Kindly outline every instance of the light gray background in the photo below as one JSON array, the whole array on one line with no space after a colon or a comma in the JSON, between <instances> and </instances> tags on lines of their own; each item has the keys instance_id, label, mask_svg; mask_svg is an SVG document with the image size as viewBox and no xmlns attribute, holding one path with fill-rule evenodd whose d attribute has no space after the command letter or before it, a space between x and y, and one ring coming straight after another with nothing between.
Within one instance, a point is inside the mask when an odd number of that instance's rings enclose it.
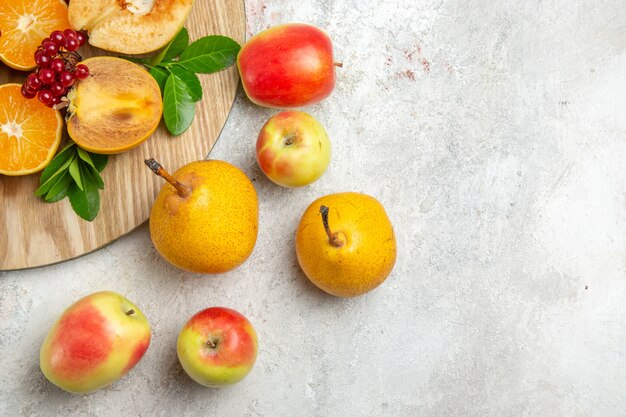
<instances>
[{"instance_id":1,"label":"light gray background","mask_svg":"<svg viewBox=\"0 0 626 417\"><path fill-rule=\"evenodd\" d=\"M222 276L196 276L171 268L153 249L145 226L96 253L60 265L19 272L0 273L0 415L283 416L625 416L626 410L626 6L622 0L606 1L443 1L279 1L247 0L248 34L278 23L304 21L326 29L334 39L337 60L344 62L334 94L321 104L306 109L328 127L334 155L328 172L313 186L296 190L281 189L265 179L255 163L254 144L259 128L274 111L253 106L239 90L231 116L211 157L233 162L253 178L260 198L260 234L252 257L240 268ZM365 296L347 300L332 298L313 287L299 270L294 254L294 230L306 205L324 193L357 190L376 196L386 207L397 232L399 251L394 272L382 286ZM151 320L155 337L145 357L130 374L106 389L85 397L69 395L49 384L38 370L38 350L48 328L67 305L80 297L103 288L117 291L136 301ZM211 305L231 306L246 314L258 329L261 350L254 370L242 384L222 390L205 389L189 380L176 360L175 340L180 327L194 312Z\"/></svg>"}]
</instances>

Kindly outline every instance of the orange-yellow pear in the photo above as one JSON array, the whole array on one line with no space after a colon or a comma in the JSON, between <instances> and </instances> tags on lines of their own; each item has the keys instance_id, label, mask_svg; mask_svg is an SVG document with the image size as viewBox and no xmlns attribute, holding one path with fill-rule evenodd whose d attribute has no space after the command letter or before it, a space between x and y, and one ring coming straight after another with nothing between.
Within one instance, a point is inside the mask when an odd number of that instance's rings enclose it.
<instances>
[{"instance_id":1,"label":"orange-yellow pear","mask_svg":"<svg viewBox=\"0 0 626 417\"><path fill-rule=\"evenodd\" d=\"M170 176L153 158L145 162L156 174L165 178L167 182L160 191L152 207L150 218L150 235L155 248L168 261L179 268L196 273L215 274L232 270L244 262L250 255L256 242L258 229L258 198L253 185L246 175L238 168L224 161L212 160L205 160L189 163Z\"/></svg>"},{"instance_id":2,"label":"orange-yellow pear","mask_svg":"<svg viewBox=\"0 0 626 417\"><path fill-rule=\"evenodd\" d=\"M318 287L328 293L340 297L352 297L366 293L381 284L388 276L393 268L396 258L396 241L392 225L381 203L371 196L353 192L347 192L328 195L318 199L309 206L301 218L296 234L296 251L299 264L307 277Z\"/></svg>"}]
</instances>

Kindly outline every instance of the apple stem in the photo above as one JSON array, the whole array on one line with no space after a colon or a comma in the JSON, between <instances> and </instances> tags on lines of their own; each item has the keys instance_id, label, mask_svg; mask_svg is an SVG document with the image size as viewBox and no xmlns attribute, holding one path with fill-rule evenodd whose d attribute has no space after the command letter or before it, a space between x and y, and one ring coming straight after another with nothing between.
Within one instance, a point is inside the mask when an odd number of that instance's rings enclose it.
<instances>
[{"instance_id":1,"label":"apple stem","mask_svg":"<svg viewBox=\"0 0 626 417\"><path fill-rule=\"evenodd\" d=\"M334 66L337 67L341 68L343 67L343 63L341 62L334 62Z\"/></svg>"},{"instance_id":2,"label":"apple stem","mask_svg":"<svg viewBox=\"0 0 626 417\"><path fill-rule=\"evenodd\" d=\"M145 159L144 163L157 175L163 178L168 182L176 189L181 198L186 198L190 196L192 192L192 188L189 186L181 183L172 177L154 158Z\"/></svg>"},{"instance_id":3,"label":"apple stem","mask_svg":"<svg viewBox=\"0 0 626 417\"><path fill-rule=\"evenodd\" d=\"M125 313L128 317L129 316L133 314L135 314L135 310L133 309L131 309Z\"/></svg>"},{"instance_id":4,"label":"apple stem","mask_svg":"<svg viewBox=\"0 0 626 417\"><path fill-rule=\"evenodd\" d=\"M209 348L214 349L217 347L217 343L214 341L210 339L206 341L206 344Z\"/></svg>"},{"instance_id":5,"label":"apple stem","mask_svg":"<svg viewBox=\"0 0 626 417\"><path fill-rule=\"evenodd\" d=\"M344 242L339 237L337 233L333 233L330 229L328 221L329 207L322 205L320 208L320 212L322 216L323 225L327 235L329 239L330 244L335 247L339 247L343 246Z\"/></svg>"}]
</instances>

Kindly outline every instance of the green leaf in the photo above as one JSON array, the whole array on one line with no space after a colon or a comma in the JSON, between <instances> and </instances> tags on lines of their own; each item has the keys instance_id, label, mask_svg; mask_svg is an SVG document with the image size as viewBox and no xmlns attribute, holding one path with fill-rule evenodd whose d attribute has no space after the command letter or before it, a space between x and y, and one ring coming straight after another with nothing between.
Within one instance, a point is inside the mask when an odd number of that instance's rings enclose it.
<instances>
[{"instance_id":1,"label":"green leaf","mask_svg":"<svg viewBox=\"0 0 626 417\"><path fill-rule=\"evenodd\" d=\"M94 165L92 160L88 152L83 149L79 147L77 147L78 154L79 158L95 169L95 165Z\"/></svg>"},{"instance_id":2,"label":"green leaf","mask_svg":"<svg viewBox=\"0 0 626 417\"><path fill-rule=\"evenodd\" d=\"M201 100L203 92L201 84L196 74L182 67L176 66L172 66L170 70L174 77L178 77L187 87L191 97L194 102Z\"/></svg>"},{"instance_id":3,"label":"green leaf","mask_svg":"<svg viewBox=\"0 0 626 417\"><path fill-rule=\"evenodd\" d=\"M39 197L43 196L49 192L49 191L52 187L60 178L66 171L66 169L61 169L53 176L48 179L44 184L42 184L35 190L34 195Z\"/></svg>"},{"instance_id":4,"label":"green leaf","mask_svg":"<svg viewBox=\"0 0 626 417\"><path fill-rule=\"evenodd\" d=\"M95 182L95 185L100 189L104 189L104 183L100 175L98 170L92 160L88 152L79 147L77 148L80 159L86 163L81 164L81 174L83 169L88 170L92 177ZM83 180L85 177L83 174Z\"/></svg>"},{"instance_id":5,"label":"green leaf","mask_svg":"<svg viewBox=\"0 0 626 417\"><path fill-rule=\"evenodd\" d=\"M163 61L168 61L180 55L185 49L189 43L189 37L187 29L183 27L172 41L158 54L153 57L150 61L150 66L155 66L159 64Z\"/></svg>"},{"instance_id":6,"label":"green leaf","mask_svg":"<svg viewBox=\"0 0 626 417\"><path fill-rule=\"evenodd\" d=\"M44 200L49 203L60 201L68 195L69 188L73 181L73 179L69 172L65 171L63 175L59 179L52 187L49 191L45 196Z\"/></svg>"},{"instance_id":7,"label":"green leaf","mask_svg":"<svg viewBox=\"0 0 626 417\"><path fill-rule=\"evenodd\" d=\"M44 183L51 177L58 172L63 165L74 155L74 143L71 143L68 145L59 152L57 154L46 167L43 171L40 178L40 184Z\"/></svg>"},{"instance_id":8,"label":"green leaf","mask_svg":"<svg viewBox=\"0 0 626 417\"><path fill-rule=\"evenodd\" d=\"M70 186L69 193L69 197L71 205L75 212L83 219L89 221L93 221L97 215L100 207L100 198L98 189L92 181L89 180L84 182L84 188L82 191L75 182Z\"/></svg>"},{"instance_id":9,"label":"green leaf","mask_svg":"<svg viewBox=\"0 0 626 417\"><path fill-rule=\"evenodd\" d=\"M98 170L92 160L88 152L79 147L77 148L80 159L86 163L81 164L81 173L83 179L89 178L93 180L98 189L104 189L104 183L100 175ZM84 171L89 171L90 177L85 175Z\"/></svg>"},{"instance_id":10,"label":"green leaf","mask_svg":"<svg viewBox=\"0 0 626 417\"><path fill-rule=\"evenodd\" d=\"M197 73L212 73L228 67L233 64L240 49L240 45L230 38L223 36L208 36L199 39L190 44L181 54L178 64L192 72Z\"/></svg>"},{"instance_id":11,"label":"green leaf","mask_svg":"<svg viewBox=\"0 0 626 417\"><path fill-rule=\"evenodd\" d=\"M108 155L93 154L71 143L54 158L42 174L40 187L35 191L36 195L43 197L45 201L50 203L59 201L66 197L70 197L70 202L75 212L81 217L89 221L93 220L99 211L100 204L99 189L104 189L104 183L99 173L105 168L108 160Z\"/></svg>"},{"instance_id":12,"label":"green leaf","mask_svg":"<svg viewBox=\"0 0 626 417\"><path fill-rule=\"evenodd\" d=\"M186 49L189 44L189 35L187 30L184 26L174 39L168 46L165 51L164 55L163 60L171 60L179 55Z\"/></svg>"},{"instance_id":13,"label":"green leaf","mask_svg":"<svg viewBox=\"0 0 626 417\"><path fill-rule=\"evenodd\" d=\"M80 190L83 190L84 188L83 180L81 174L79 162L79 158L74 158L69 166L69 172L72 177Z\"/></svg>"},{"instance_id":14,"label":"green leaf","mask_svg":"<svg viewBox=\"0 0 626 417\"><path fill-rule=\"evenodd\" d=\"M106 166L108 161L108 155L98 154L90 154L92 161L93 162L95 167L98 172L102 172Z\"/></svg>"},{"instance_id":15,"label":"green leaf","mask_svg":"<svg viewBox=\"0 0 626 417\"><path fill-rule=\"evenodd\" d=\"M76 158L76 155L71 155L70 159L66 161L51 175L38 187L34 194L37 196L42 196L48 193L50 189L60 178L66 171L71 164ZM40 181L41 182L43 178L43 173Z\"/></svg>"},{"instance_id":16,"label":"green leaf","mask_svg":"<svg viewBox=\"0 0 626 417\"><path fill-rule=\"evenodd\" d=\"M170 76L167 80L165 87L163 100L164 104L163 115L166 126L172 135L179 135L188 129L195 115L195 104L185 83L179 78L175 76Z\"/></svg>"},{"instance_id":17,"label":"green leaf","mask_svg":"<svg viewBox=\"0 0 626 417\"><path fill-rule=\"evenodd\" d=\"M83 169L89 173L90 179L94 181L94 183L98 189L103 190L104 188L104 183L99 173L96 168L90 165L83 165ZM86 178L86 175L83 175L83 178Z\"/></svg>"},{"instance_id":18,"label":"green leaf","mask_svg":"<svg viewBox=\"0 0 626 417\"><path fill-rule=\"evenodd\" d=\"M152 76L156 81L159 86L162 96L164 93L165 85L168 78L170 74L167 70L159 66L156 66L150 69L150 73Z\"/></svg>"}]
</instances>

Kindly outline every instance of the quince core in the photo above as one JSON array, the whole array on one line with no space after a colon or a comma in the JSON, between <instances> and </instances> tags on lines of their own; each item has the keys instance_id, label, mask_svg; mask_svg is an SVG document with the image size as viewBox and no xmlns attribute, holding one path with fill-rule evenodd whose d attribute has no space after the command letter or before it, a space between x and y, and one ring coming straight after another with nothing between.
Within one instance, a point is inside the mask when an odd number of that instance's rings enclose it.
<instances>
[{"instance_id":1,"label":"quince core","mask_svg":"<svg viewBox=\"0 0 626 417\"><path fill-rule=\"evenodd\" d=\"M89 43L93 46L109 51L127 54L141 54L151 52L163 47L176 35L183 26L192 8L194 0L71 0L68 11L69 21L73 28L77 30L86 30L89 34Z\"/></svg>"}]
</instances>

